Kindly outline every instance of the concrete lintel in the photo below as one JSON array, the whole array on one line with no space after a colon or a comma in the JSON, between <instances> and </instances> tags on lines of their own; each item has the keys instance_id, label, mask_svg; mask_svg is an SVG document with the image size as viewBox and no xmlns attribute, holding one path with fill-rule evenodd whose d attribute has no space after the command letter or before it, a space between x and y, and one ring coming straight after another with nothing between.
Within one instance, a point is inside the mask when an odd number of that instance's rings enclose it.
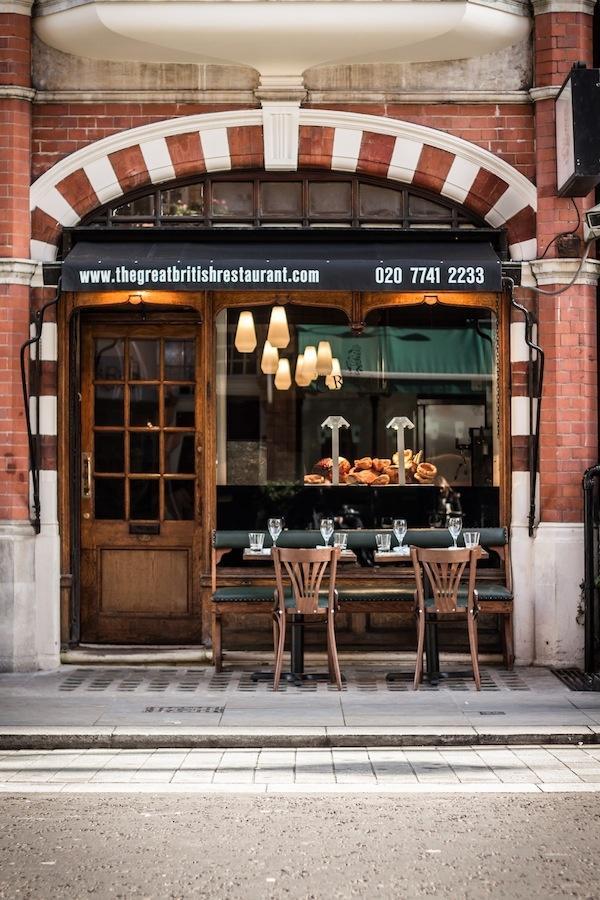
<instances>
[{"instance_id":1,"label":"concrete lintel","mask_svg":"<svg viewBox=\"0 0 600 900\"><path fill-rule=\"evenodd\" d=\"M586 14L592 16L596 4L595 0L532 0L532 4L534 16L555 13L565 13L563 12Z\"/></svg>"},{"instance_id":2,"label":"concrete lintel","mask_svg":"<svg viewBox=\"0 0 600 900\"><path fill-rule=\"evenodd\" d=\"M547 86L533 87L528 92L530 99L534 102L550 99L554 99L560 91L561 85L549 85Z\"/></svg>"},{"instance_id":3,"label":"concrete lintel","mask_svg":"<svg viewBox=\"0 0 600 900\"><path fill-rule=\"evenodd\" d=\"M40 263L34 260L21 258L0 258L0 284L14 284L30 286L38 274Z\"/></svg>"},{"instance_id":4,"label":"concrete lintel","mask_svg":"<svg viewBox=\"0 0 600 900\"><path fill-rule=\"evenodd\" d=\"M580 258L551 258L524 262L522 269L522 284L524 288L548 285L565 285L570 283L581 262ZM600 261L587 259L584 263L574 284L596 286L600 277Z\"/></svg>"}]
</instances>

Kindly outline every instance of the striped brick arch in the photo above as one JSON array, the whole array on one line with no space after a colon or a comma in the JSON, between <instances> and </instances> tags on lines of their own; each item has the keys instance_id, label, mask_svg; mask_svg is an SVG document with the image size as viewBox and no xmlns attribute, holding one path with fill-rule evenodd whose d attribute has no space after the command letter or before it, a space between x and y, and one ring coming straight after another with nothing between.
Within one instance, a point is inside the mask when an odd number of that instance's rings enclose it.
<instances>
[{"instance_id":1,"label":"striped brick arch","mask_svg":"<svg viewBox=\"0 0 600 900\"><path fill-rule=\"evenodd\" d=\"M369 175L419 187L448 198L485 219L493 227L506 227L512 257L518 260L536 258L536 188L518 171L494 155L462 139L426 127L387 118L324 110L300 110L298 127L287 139L297 143L297 168L340 171ZM41 260L55 259L62 228L73 226L93 210L141 187L212 172L265 168L262 113L261 109L192 116L167 120L123 132L94 143L60 161L34 183L31 190L32 230L32 258Z\"/></svg>"}]
</instances>

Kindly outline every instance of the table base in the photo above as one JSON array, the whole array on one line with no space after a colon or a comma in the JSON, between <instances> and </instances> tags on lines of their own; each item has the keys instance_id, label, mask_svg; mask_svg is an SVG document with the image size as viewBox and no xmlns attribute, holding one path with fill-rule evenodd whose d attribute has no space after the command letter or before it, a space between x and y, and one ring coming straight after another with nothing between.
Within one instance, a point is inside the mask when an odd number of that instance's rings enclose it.
<instances>
[{"instance_id":1,"label":"table base","mask_svg":"<svg viewBox=\"0 0 600 900\"><path fill-rule=\"evenodd\" d=\"M329 672L302 673L282 672L281 676L281 680L287 683L298 685L305 682L320 682L324 681L334 683L331 679ZM256 671L250 677L251 682L272 682L274 675L273 671L268 672ZM342 684L346 681L345 677L342 673Z\"/></svg>"}]
</instances>

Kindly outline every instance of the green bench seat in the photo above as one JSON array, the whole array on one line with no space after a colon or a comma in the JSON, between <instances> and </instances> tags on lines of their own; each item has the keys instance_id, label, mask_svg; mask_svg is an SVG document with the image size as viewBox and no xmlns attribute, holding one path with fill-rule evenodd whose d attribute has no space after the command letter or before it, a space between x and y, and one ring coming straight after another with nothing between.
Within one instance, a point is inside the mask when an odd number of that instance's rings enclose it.
<instances>
[{"instance_id":1,"label":"green bench seat","mask_svg":"<svg viewBox=\"0 0 600 900\"><path fill-rule=\"evenodd\" d=\"M248 532L244 530L220 531L213 532L211 587L213 651L216 670L220 672L222 665L222 639L221 618L224 613L269 613L274 601L274 586L260 583L268 576L268 567L249 569L242 575L237 561L228 579L241 578L234 586L217 586L217 571L227 573L227 566L217 569L218 564L231 550L242 551L249 546ZM341 613L405 613L411 611L414 598L414 587L409 563L400 571L395 567L388 573L382 565L376 578L371 579L369 564L357 569L342 564L338 569L338 598ZM511 586L508 530L504 527L480 528L480 544L496 554L492 560L500 559L500 569L490 568L486 579L486 565L481 566L481 576L476 581L481 611L498 615L504 620L502 634L505 664L509 669L513 663L512 624L513 594ZM409 529L403 542L407 545L430 549L451 547L452 539L447 529ZM386 529L346 530L348 548L356 552L361 560L368 563L376 549L376 535ZM318 530L290 530L282 532L277 541L278 546L291 549L312 548L324 543ZM273 544L266 532L264 546L269 547ZM398 543L390 531L393 548ZM461 535L457 544L465 546Z\"/></svg>"}]
</instances>

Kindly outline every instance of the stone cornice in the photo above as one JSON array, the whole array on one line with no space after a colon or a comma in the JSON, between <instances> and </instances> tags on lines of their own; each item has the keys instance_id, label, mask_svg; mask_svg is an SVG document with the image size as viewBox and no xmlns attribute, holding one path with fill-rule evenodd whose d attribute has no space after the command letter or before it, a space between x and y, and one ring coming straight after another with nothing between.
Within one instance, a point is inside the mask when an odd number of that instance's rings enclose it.
<instances>
[{"instance_id":1,"label":"stone cornice","mask_svg":"<svg viewBox=\"0 0 600 900\"><path fill-rule=\"evenodd\" d=\"M256 104L257 98L283 100L282 93L272 93L269 97L259 88L256 92L249 90L210 90L202 91L194 89L172 90L121 91L109 90L105 91L85 90L36 91L33 99L36 104L53 103L156 103L185 103L202 104L229 103L250 106ZM426 103L469 104L527 104L538 98L526 90L501 92L491 91L373 91L321 90L307 91L301 89L302 98L306 95L307 102L313 104L360 103L381 103L422 104ZM288 99L299 100L298 93ZM543 88L534 90L547 90Z\"/></svg>"},{"instance_id":2,"label":"stone cornice","mask_svg":"<svg viewBox=\"0 0 600 900\"><path fill-rule=\"evenodd\" d=\"M139 103L182 103L205 104L213 105L217 103L240 104L247 106L256 104L255 93L251 90L209 90L183 89L181 90L108 90L104 91L84 90L36 91L34 98L35 104L54 103Z\"/></svg>"},{"instance_id":3,"label":"stone cornice","mask_svg":"<svg viewBox=\"0 0 600 900\"><path fill-rule=\"evenodd\" d=\"M19 285L30 286L38 274L41 269L41 264L35 260L18 258L3 258L0 258L0 284L15 284Z\"/></svg>"},{"instance_id":4,"label":"stone cornice","mask_svg":"<svg viewBox=\"0 0 600 900\"><path fill-rule=\"evenodd\" d=\"M0 14L13 14L30 16L33 4L32 0L0 0Z\"/></svg>"},{"instance_id":5,"label":"stone cornice","mask_svg":"<svg viewBox=\"0 0 600 900\"><path fill-rule=\"evenodd\" d=\"M450 91L388 91L382 92L374 91L322 90L316 90L308 92L308 102L316 104L355 103L365 103L382 102L404 104L489 104L514 103L525 104L530 103L531 99L528 91Z\"/></svg>"},{"instance_id":6,"label":"stone cornice","mask_svg":"<svg viewBox=\"0 0 600 900\"><path fill-rule=\"evenodd\" d=\"M531 100L534 102L550 99L555 99L562 85L550 85L548 86L544 86L531 88L528 93Z\"/></svg>"},{"instance_id":7,"label":"stone cornice","mask_svg":"<svg viewBox=\"0 0 600 900\"><path fill-rule=\"evenodd\" d=\"M10 99L21 100L32 102L35 96L35 89L11 85L2 85L0 88L0 100Z\"/></svg>"},{"instance_id":8,"label":"stone cornice","mask_svg":"<svg viewBox=\"0 0 600 900\"><path fill-rule=\"evenodd\" d=\"M592 17L596 3L595 0L532 0L533 11L535 16L544 14L570 12L588 14Z\"/></svg>"},{"instance_id":9,"label":"stone cornice","mask_svg":"<svg viewBox=\"0 0 600 900\"><path fill-rule=\"evenodd\" d=\"M522 288L539 287L550 285L565 285L570 283L581 262L579 258L553 258L529 261L522 264ZM581 285L597 285L600 278L600 261L587 259L584 264L574 284Z\"/></svg>"}]
</instances>

